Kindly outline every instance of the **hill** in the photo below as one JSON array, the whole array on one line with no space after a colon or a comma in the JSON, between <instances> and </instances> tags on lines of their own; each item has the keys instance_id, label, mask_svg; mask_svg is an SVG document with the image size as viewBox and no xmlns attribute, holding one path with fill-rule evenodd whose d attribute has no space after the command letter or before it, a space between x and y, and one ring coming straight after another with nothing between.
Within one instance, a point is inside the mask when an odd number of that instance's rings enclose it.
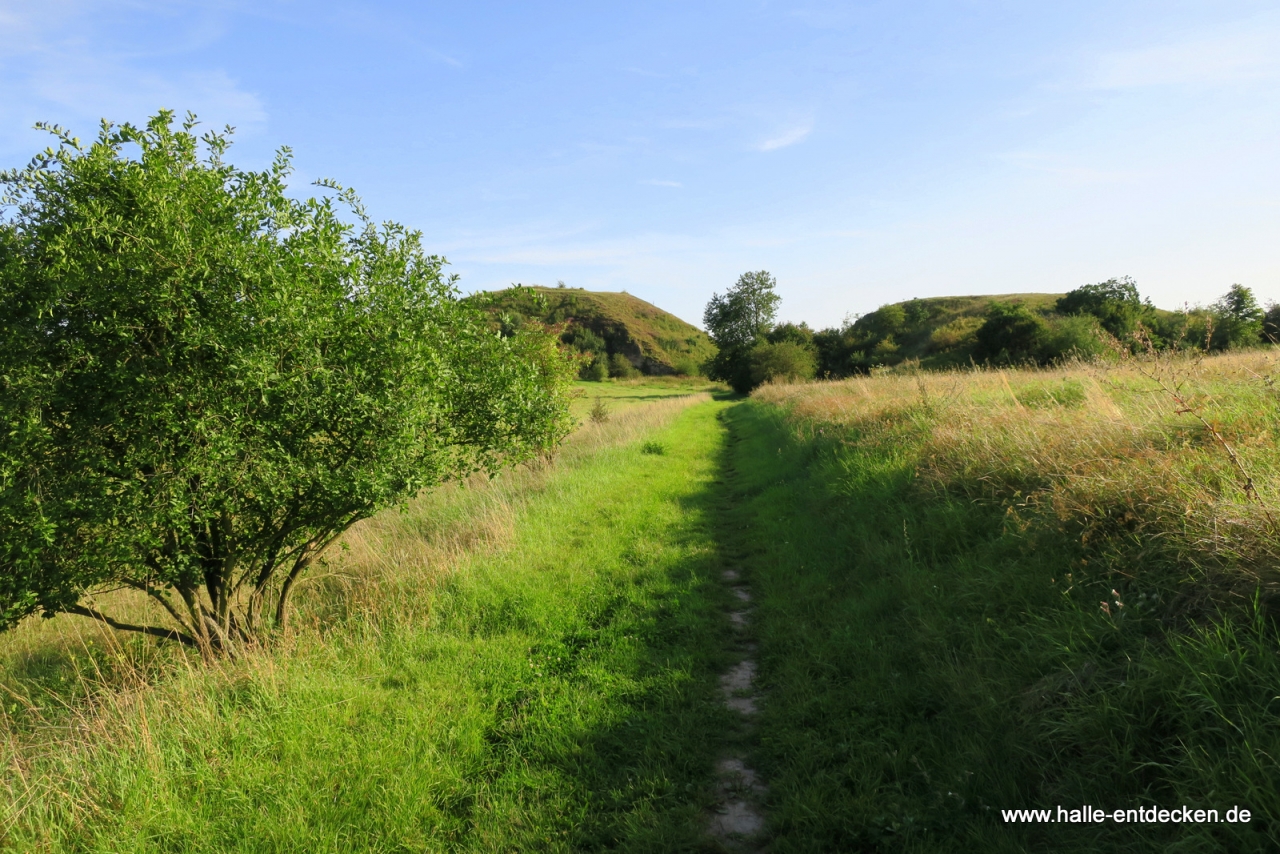
<instances>
[{"instance_id":1,"label":"hill","mask_svg":"<svg viewBox=\"0 0 1280 854\"><path fill-rule=\"evenodd\" d=\"M894 336L898 358L903 359L911 358L936 362L967 362L976 342L975 333L982 325L993 303L997 302L1024 307L1037 314L1048 315L1063 294L1022 293L1018 294L941 297L917 299L887 305L858 319L853 326L872 334L882 333Z\"/></svg>"},{"instance_id":2,"label":"hill","mask_svg":"<svg viewBox=\"0 0 1280 854\"><path fill-rule=\"evenodd\" d=\"M1019 319L1028 320L1041 360L1076 350L1086 352L1101 346L1097 336L1097 318L1064 315L1055 310L1063 294L1022 293L1016 294L960 296L916 299L885 305L845 326L815 333L813 339L824 375L841 376L879 366L889 366L911 360L926 368L945 368L968 364L971 359L987 360L979 345L978 332L991 315L994 307L1003 306L1008 312L1010 334L1016 334ZM1176 336L1189 316L1144 305L1137 309L1155 337ZM1011 362L1027 358L1010 345Z\"/></svg>"},{"instance_id":3,"label":"hill","mask_svg":"<svg viewBox=\"0 0 1280 854\"><path fill-rule=\"evenodd\" d=\"M582 351L613 360L616 367L619 356L635 369L652 375L700 373L702 364L715 354L716 348L705 332L656 306L628 293L594 292L581 289L520 286L504 290L473 295L470 299L491 313L504 326L516 326L528 320L565 326L562 339Z\"/></svg>"}]
</instances>

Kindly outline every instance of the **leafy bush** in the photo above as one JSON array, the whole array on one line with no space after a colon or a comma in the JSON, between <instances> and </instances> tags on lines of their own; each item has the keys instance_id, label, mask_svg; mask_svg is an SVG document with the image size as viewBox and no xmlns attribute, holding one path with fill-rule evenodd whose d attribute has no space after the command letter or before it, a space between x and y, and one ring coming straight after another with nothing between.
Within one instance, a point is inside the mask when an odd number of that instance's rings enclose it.
<instances>
[{"instance_id":1,"label":"leafy bush","mask_svg":"<svg viewBox=\"0 0 1280 854\"><path fill-rule=\"evenodd\" d=\"M703 372L702 366L691 356L677 356L673 361L672 366L675 374L688 377L701 375Z\"/></svg>"},{"instance_id":2,"label":"leafy bush","mask_svg":"<svg viewBox=\"0 0 1280 854\"><path fill-rule=\"evenodd\" d=\"M1255 345L1263 338L1263 326L1264 314L1250 288L1235 283L1229 291L1211 306L1214 325L1211 337L1212 349L1219 350Z\"/></svg>"},{"instance_id":3,"label":"leafy bush","mask_svg":"<svg viewBox=\"0 0 1280 854\"><path fill-rule=\"evenodd\" d=\"M56 127L59 146L1 177L11 215L0 222L0 580L0 625L10 626L26 614L70 612L199 647L207 654L228 653L285 621L293 585L349 525L425 487L481 469L489 470L551 450L569 429L567 382L573 371L554 338L538 330L513 329L507 339L490 332L479 315L461 303L441 258L423 253L419 234L394 224L375 226L352 193L328 184L360 219L356 228L337 217L334 198L296 200L287 195L288 149L265 172L242 172L223 161L228 138L206 133L203 158L193 116L177 130L170 112L161 112L143 128L106 125L89 148ZM173 626L136 626L119 622L84 603L85 595L106 586L136 588L167 611Z\"/></svg>"},{"instance_id":4,"label":"leafy bush","mask_svg":"<svg viewBox=\"0 0 1280 854\"><path fill-rule=\"evenodd\" d=\"M1056 311L1065 315L1085 314L1096 318L1104 329L1117 338L1125 340L1135 332L1138 326L1150 312L1150 307L1142 301L1134 281L1128 277L1110 279L1102 283L1084 285L1069 292L1057 301Z\"/></svg>"},{"instance_id":5,"label":"leafy bush","mask_svg":"<svg viewBox=\"0 0 1280 854\"><path fill-rule=\"evenodd\" d=\"M929 352L946 352L964 346L973 342L976 331L984 322L982 318L972 317L960 317L933 330L930 336L929 345Z\"/></svg>"},{"instance_id":6,"label":"leafy bush","mask_svg":"<svg viewBox=\"0 0 1280 854\"><path fill-rule=\"evenodd\" d=\"M810 379L814 376L816 369L816 358L812 350L790 341L785 341L774 344L766 341L754 347L749 356L749 368L753 386L758 386L770 381Z\"/></svg>"},{"instance_id":7,"label":"leafy bush","mask_svg":"<svg viewBox=\"0 0 1280 854\"><path fill-rule=\"evenodd\" d=\"M651 455L664 455L667 450L666 446L660 442L651 440L643 442L640 449L642 454Z\"/></svg>"},{"instance_id":8,"label":"leafy bush","mask_svg":"<svg viewBox=\"0 0 1280 854\"><path fill-rule=\"evenodd\" d=\"M605 340L590 328L585 326L574 324L562 336L562 340L571 345L576 349L582 352L603 353L607 349Z\"/></svg>"},{"instance_id":9,"label":"leafy bush","mask_svg":"<svg viewBox=\"0 0 1280 854\"><path fill-rule=\"evenodd\" d=\"M599 382L601 382L609 378L609 366L607 356L602 352L594 355L591 361L585 364L580 371L580 377L585 380Z\"/></svg>"},{"instance_id":10,"label":"leafy bush","mask_svg":"<svg viewBox=\"0 0 1280 854\"><path fill-rule=\"evenodd\" d=\"M1268 343L1280 343L1280 304L1274 303L1270 303L1267 307L1263 319L1261 336L1263 340Z\"/></svg>"},{"instance_id":11,"label":"leafy bush","mask_svg":"<svg viewBox=\"0 0 1280 854\"><path fill-rule=\"evenodd\" d=\"M1008 363L1038 360L1048 335L1048 326L1042 318L1020 305L996 302L991 304L983 324L976 332L975 357L983 360Z\"/></svg>"},{"instance_id":12,"label":"leafy bush","mask_svg":"<svg viewBox=\"0 0 1280 854\"><path fill-rule=\"evenodd\" d=\"M602 398L596 397L589 412L590 419L593 423L600 424L606 423L610 417L610 412L609 408Z\"/></svg>"},{"instance_id":13,"label":"leafy bush","mask_svg":"<svg viewBox=\"0 0 1280 854\"><path fill-rule=\"evenodd\" d=\"M1074 357L1087 358L1099 356L1107 351L1100 323L1095 317L1087 315L1073 315L1052 319L1043 340L1040 356L1042 361Z\"/></svg>"},{"instance_id":14,"label":"leafy bush","mask_svg":"<svg viewBox=\"0 0 1280 854\"><path fill-rule=\"evenodd\" d=\"M640 372L623 353L613 353L608 360L608 370L611 377L623 379L632 378L638 376Z\"/></svg>"},{"instance_id":15,"label":"leafy bush","mask_svg":"<svg viewBox=\"0 0 1280 854\"><path fill-rule=\"evenodd\" d=\"M767 333L765 339L771 343L790 342L806 348L812 348L813 344L814 334L807 324L780 323Z\"/></svg>"}]
</instances>

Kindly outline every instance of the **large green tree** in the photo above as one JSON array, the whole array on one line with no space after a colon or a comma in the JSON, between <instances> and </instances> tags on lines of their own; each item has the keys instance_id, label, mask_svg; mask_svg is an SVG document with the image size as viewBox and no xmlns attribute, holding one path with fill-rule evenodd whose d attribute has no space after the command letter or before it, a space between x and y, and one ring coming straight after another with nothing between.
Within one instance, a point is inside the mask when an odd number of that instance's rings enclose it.
<instances>
[{"instance_id":1,"label":"large green tree","mask_svg":"<svg viewBox=\"0 0 1280 854\"><path fill-rule=\"evenodd\" d=\"M763 340L772 327L781 297L775 292L776 281L770 273L762 270L742 274L736 283L724 295L714 294L704 310L704 326L719 350L707 367L709 378L728 382L737 391L744 394L753 387L750 357L751 350Z\"/></svg>"},{"instance_id":2,"label":"large green tree","mask_svg":"<svg viewBox=\"0 0 1280 854\"><path fill-rule=\"evenodd\" d=\"M208 654L229 654L284 625L296 581L349 525L426 487L478 470L491 470L552 450L568 429L567 384L573 370L551 337L534 330L503 339L459 299L443 259L423 253L418 232L370 221L354 195L331 183L327 197L298 200L287 193L288 149L265 172L240 171L224 161L227 134L196 135L194 116L180 126L164 111L143 127L109 125L87 146L55 127L58 142L25 168L1 174L6 212L0 226L0 627L29 614L69 612L196 646ZM123 586L143 592L169 616L152 626L124 623L94 606L94 592ZM338 215L343 205L355 212L355 226Z\"/></svg>"},{"instance_id":3,"label":"large green tree","mask_svg":"<svg viewBox=\"0 0 1280 854\"><path fill-rule=\"evenodd\" d=\"M1151 307L1141 299L1135 282L1130 277L1121 277L1094 284L1087 284L1070 291L1058 300L1055 307L1058 312L1065 315L1086 314L1095 317L1106 331L1117 338L1127 340L1133 335L1144 318L1151 314Z\"/></svg>"},{"instance_id":4,"label":"large green tree","mask_svg":"<svg viewBox=\"0 0 1280 854\"><path fill-rule=\"evenodd\" d=\"M1228 292L1218 299L1210 308L1214 323L1211 345L1214 349L1225 349L1256 345L1265 339L1263 334L1265 313L1259 306L1251 289L1241 284L1233 284Z\"/></svg>"}]
</instances>

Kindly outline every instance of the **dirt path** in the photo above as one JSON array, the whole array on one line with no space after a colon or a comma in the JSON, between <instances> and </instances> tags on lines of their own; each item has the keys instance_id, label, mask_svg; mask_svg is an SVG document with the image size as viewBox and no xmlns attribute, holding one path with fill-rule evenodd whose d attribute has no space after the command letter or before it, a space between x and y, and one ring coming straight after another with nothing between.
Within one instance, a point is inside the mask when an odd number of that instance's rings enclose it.
<instances>
[{"instance_id":1,"label":"dirt path","mask_svg":"<svg viewBox=\"0 0 1280 854\"><path fill-rule=\"evenodd\" d=\"M739 716L740 737L732 740L738 743L717 761L717 803L707 820L708 832L725 850L733 852L764 852L765 817L763 804L767 789L752 766L746 748L741 744L754 732L755 720L762 698L756 684L756 645L752 638L752 598L750 589L740 567L723 569L722 577L734 599L726 616L734 630L734 651L737 662L720 676L722 702ZM732 479L734 473L726 472L726 479Z\"/></svg>"}]
</instances>

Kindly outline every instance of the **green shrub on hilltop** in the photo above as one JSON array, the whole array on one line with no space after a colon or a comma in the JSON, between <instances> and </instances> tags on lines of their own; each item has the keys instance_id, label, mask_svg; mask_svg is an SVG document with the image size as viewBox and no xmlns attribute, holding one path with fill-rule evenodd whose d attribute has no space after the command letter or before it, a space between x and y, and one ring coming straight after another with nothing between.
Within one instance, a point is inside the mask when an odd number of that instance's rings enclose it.
<instances>
[{"instance_id":1,"label":"green shrub on hilltop","mask_svg":"<svg viewBox=\"0 0 1280 854\"><path fill-rule=\"evenodd\" d=\"M975 334L977 345L974 352L975 358L983 361L1008 362L1033 360L1041 353L1049 334L1049 326L1042 317L1019 305L996 302L989 309L985 321Z\"/></svg>"},{"instance_id":2,"label":"green shrub on hilltop","mask_svg":"<svg viewBox=\"0 0 1280 854\"><path fill-rule=\"evenodd\" d=\"M1089 315L1095 318L1107 332L1119 339L1126 339L1136 331L1139 324L1147 320L1151 313L1149 303L1144 303L1139 294L1135 282L1128 276L1095 284L1088 284L1071 291L1058 300L1055 306L1057 312L1064 315Z\"/></svg>"}]
</instances>

